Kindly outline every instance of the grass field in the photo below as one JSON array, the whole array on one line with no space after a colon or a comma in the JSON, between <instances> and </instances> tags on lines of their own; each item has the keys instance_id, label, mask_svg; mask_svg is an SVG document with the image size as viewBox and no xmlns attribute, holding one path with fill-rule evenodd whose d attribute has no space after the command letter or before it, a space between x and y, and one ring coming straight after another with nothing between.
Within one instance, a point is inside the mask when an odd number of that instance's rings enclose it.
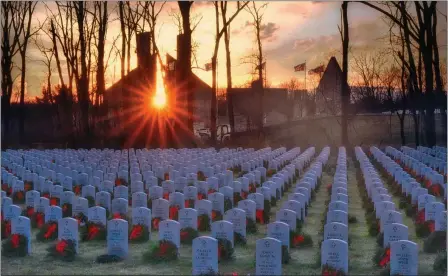
<instances>
[{"instance_id":1,"label":"grass field","mask_svg":"<svg viewBox=\"0 0 448 276\"><path fill-rule=\"evenodd\" d=\"M96 257L106 253L106 242L99 242L79 243L80 254L74 262L68 263L46 258L46 249L50 244L35 241L35 229L32 234L32 256L17 259L1 258L1 275L119 275L159 275L164 274L187 275L191 274L192 246L181 245L179 260L173 262L154 265L145 263L142 258L143 253L150 248L150 244L130 244L128 259L122 262L113 264L95 264ZM368 235L361 199L356 184L356 170L354 164L355 160L348 159L348 174L349 214L355 216L359 222L349 225L349 233L351 240L349 251L349 275L378 275L380 270L371 260L377 246L375 238ZM309 209L303 229L305 233L311 234L314 243L312 247L304 249L291 249L291 260L289 264L283 266L283 275L320 275L320 267L316 265L316 257L319 252L318 241L323 235L319 232L322 226L322 220L325 209L325 201L329 198L325 186L332 183L337 153L333 152L329 162L329 169L323 172L322 185ZM236 247L234 260L220 263L219 268L220 273L230 273L235 272L239 275L254 274L255 270L255 243L257 239L266 237L266 225L258 225L258 234L248 236L248 244L244 247ZM420 275L442 275L433 271L431 267L437 254L427 254L419 251L419 269ZM414 223L404 215L404 222L409 228L410 240L418 243L421 249L423 240L415 237ZM276 207L271 208L271 220L275 218L275 214L282 202L278 202ZM153 242L157 240L157 233L153 232L152 237ZM288 199L286 194L282 200ZM398 206L397 198L393 198ZM210 233L201 233L205 236Z\"/></svg>"}]
</instances>

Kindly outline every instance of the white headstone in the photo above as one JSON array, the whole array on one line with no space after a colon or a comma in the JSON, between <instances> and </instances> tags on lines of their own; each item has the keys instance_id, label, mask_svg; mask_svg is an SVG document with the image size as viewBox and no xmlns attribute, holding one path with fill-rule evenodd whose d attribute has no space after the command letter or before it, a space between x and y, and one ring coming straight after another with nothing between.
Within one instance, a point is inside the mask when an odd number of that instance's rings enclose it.
<instances>
[{"instance_id":1,"label":"white headstone","mask_svg":"<svg viewBox=\"0 0 448 276\"><path fill-rule=\"evenodd\" d=\"M192 275L202 275L210 273L218 273L218 254L217 256L218 248L218 241L211 237L205 236L194 238L192 245Z\"/></svg>"},{"instance_id":2,"label":"white headstone","mask_svg":"<svg viewBox=\"0 0 448 276\"><path fill-rule=\"evenodd\" d=\"M406 240L401 240L391 243L390 268L390 275L404 275L408 276L413 275L418 275L418 246L416 243Z\"/></svg>"},{"instance_id":3,"label":"white headstone","mask_svg":"<svg viewBox=\"0 0 448 276\"><path fill-rule=\"evenodd\" d=\"M64 239L65 240L71 240L74 242L75 248L76 253L78 253L79 241L78 227L78 223L76 219L71 218L67 217L68 218L63 218L58 221L58 239L60 240Z\"/></svg>"},{"instance_id":4,"label":"white headstone","mask_svg":"<svg viewBox=\"0 0 448 276\"><path fill-rule=\"evenodd\" d=\"M346 275L348 272L348 246L347 242L337 239L328 239L323 241L321 247L321 265L328 265L332 267L337 270L343 270Z\"/></svg>"},{"instance_id":5,"label":"white headstone","mask_svg":"<svg viewBox=\"0 0 448 276\"><path fill-rule=\"evenodd\" d=\"M107 222L107 250L109 255L115 255L125 259L128 255L128 223L126 220L118 219L113 219Z\"/></svg>"},{"instance_id":6,"label":"white headstone","mask_svg":"<svg viewBox=\"0 0 448 276\"><path fill-rule=\"evenodd\" d=\"M256 275L282 275L282 244L279 240L272 238L268 237L256 241Z\"/></svg>"}]
</instances>

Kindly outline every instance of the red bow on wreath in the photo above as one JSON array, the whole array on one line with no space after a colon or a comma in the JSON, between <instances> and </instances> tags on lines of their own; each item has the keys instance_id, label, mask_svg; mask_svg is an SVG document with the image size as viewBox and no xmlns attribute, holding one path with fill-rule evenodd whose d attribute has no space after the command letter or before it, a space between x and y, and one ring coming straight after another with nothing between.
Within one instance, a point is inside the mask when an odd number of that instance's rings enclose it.
<instances>
[{"instance_id":1,"label":"red bow on wreath","mask_svg":"<svg viewBox=\"0 0 448 276\"><path fill-rule=\"evenodd\" d=\"M131 231L130 235L130 239L133 240L140 237L142 234L143 230L143 226L141 225L134 225Z\"/></svg>"},{"instance_id":2,"label":"red bow on wreath","mask_svg":"<svg viewBox=\"0 0 448 276\"><path fill-rule=\"evenodd\" d=\"M90 225L88 229L88 233L87 240L91 240L94 239L99 232L99 230L97 226L95 225Z\"/></svg>"},{"instance_id":3,"label":"red bow on wreath","mask_svg":"<svg viewBox=\"0 0 448 276\"><path fill-rule=\"evenodd\" d=\"M199 201L200 200L201 200L206 198L204 194L200 193L199 192L197 196Z\"/></svg>"},{"instance_id":4,"label":"red bow on wreath","mask_svg":"<svg viewBox=\"0 0 448 276\"><path fill-rule=\"evenodd\" d=\"M53 234L56 230L57 229L57 225L56 223L52 223L47 230L48 231L44 234L44 238L47 239L49 239Z\"/></svg>"},{"instance_id":5,"label":"red bow on wreath","mask_svg":"<svg viewBox=\"0 0 448 276\"><path fill-rule=\"evenodd\" d=\"M115 181L115 186L121 186L122 184L122 183L121 179L118 179L118 177Z\"/></svg>"},{"instance_id":6,"label":"red bow on wreath","mask_svg":"<svg viewBox=\"0 0 448 276\"><path fill-rule=\"evenodd\" d=\"M180 239L182 240L186 240L184 239L188 238L188 232L186 231L181 231L180 234Z\"/></svg>"},{"instance_id":7,"label":"red bow on wreath","mask_svg":"<svg viewBox=\"0 0 448 276\"><path fill-rule=\"evenodd\" d=\"M81 193L81 187L82 186L78 185L74 187L74 192L76 195L80 195Z\"/></svg>"},{"instance_id":8,"label":"red bow on wreath","mask_svg":"<svg viewBox=\"0 0 448 276\"><path fill-rule=\"evenodd\" d=\"M176 205L169 207L169 218L172 220L177 220L178 216L179 207Z\"/></svg>"},{"instance_id":9,"label":"red bow on wreath","mask_svg":"<svg viewBox=\"0 0 448 276\"><path fill-rule=\"evenodd\" d=\"M48 193L44 193L43 192L42 197L49 199L50 199L50 194Z\"/></svg>"},{"instance_id":10,"label":"red bow on wreath","mask_svg":"<svg viewBox=\"0 0 448 276\"><path fill-rule=\"evenodd\" d=\"M113 215L113 219L122 219L122 217L120 213L114 213Z\"/></svg>"},{"instance_id":11,"label":"red bow on wreath","mask_svg":"<svg viewBox=\"0 0 448 276\"><path fill-rule=\"evenodd\" d=\"M30 183L26 183L24 187L25 192L26 191L30 191L32 189L32 185Z\"/></svg>"},{"instance_id":12,"label":"red bow on wreath","mask_svg":"<svg viewBox=\"0 0 448 276\"><path fill-rule=\"evenodd\" d=\"M256 192L256 188L254 184L250 184L249 187L249 193L255 193Z\"/></svg>"},{"instance_id":13,"label":"red bow on wreath","mask_svg":"<svg viewBox=\"0 0 448 276\"><path fill-rule=\"evenodd\" d=\"M185 200L184 204L185 208L190 208L189 204L189 200Z\"/></svg>"},{"instance_id":14,"label":"red bow on wreath","mask_svg":"<svg viewBox=\"0 0 448 276\"><path fill-rule=\"evenodd\" d=\"M439 197L441 196L440 185L438 184L434 184L436 185L432 185L429 187L430 191L434 196Z\"/></svg>"},{"instance_id":15,"label":"red bow on wreath","mask_svg":"<svg viewBox=\"0 0 448 276\"><path fill-rule=\"evenodd\" d=\"M165 173L164 175L164 179L165 181L170 180L169 173Z\"/></svg>"},{"instance_id":16,"label":"red bow on wreath","mask_svg":"<svg viewBox=\"0 0 448 276\"><path fill-rule=\"evenodd\" d=\"M159 247L159 254L163 256L164 255L165 255L169 248L169 244L167 243L161 243Z\"/></svg>"},{"instance_id":17,"label":"red bow on wreath","mask_svg":"<svg viewBox=\"0 0 448 276\"><path fill-rule=\"evenodd\" d=\"M30 218L34 213L34 208L32 207L28 207L26 213L28 218L29 217Z\"/></svg>"},{"instance_id":18,"label":"red bow on wreath","mask_svg":"<svg viewBox=\"0 0 448 276\"><path fill-rule=\"evenodd\" d=\"M163 195L163 199L169 200L169 193L164 193Z\"/></svg>"},{"instance_id":19,"label":"red bow on wreath","mask_svg":"<svg viewBox=\"0 0 448 276\"><path fill-rule=\"evenodd\" d=\"M68 245L68 244L65 240L61 240L61 241L57 243L56 247L56 251L61 254L63 254L65 250L65 249Z\"/></svg>"},{"instance_id":20,"label":"red bow on wreath","mask_svg":"<svg viewBox=\"0 0 448 276\"><path fill-rule=\"evenodd\" d=\"M209 189L208 192L208 194L211 194L216 192L216 190L214 189Z\"/></svg>"},{"instance_id":21,"label":"red bow on wreath","mask_svg":"<svg viewBox=\"0 0 448 276\"><path fill-rule=\"evenodd\" d=\"M433 220L429 220L431 221L428 221L428 226L430 233L434 232L435 230L435 222Z\"/></svg>"},{"instance_id":22,"label":"red bow on wreath","mask_svg":"<svg viewBox=\"0 0 448 276\"><path fill-rule=\"evenodd\" d=\"M50 200L50 206L53 206L58 205L58 199L54 197L53 196Z\"/></svg>"},{"instance_id":23,"label":"red bow on wreath","mask_svg":"<svg viewBox=\"0 0 448 276\"><path fill-rule=\"evenodd\" d=\"M10 236L11 232L11 221L9 220L5 222L5 236L8 237Z\"/></svg>"},{"instance_id":24,"label":"red bow on wreath","mask_svg":"<svg viewBox=\"0 0 448 276\"><path fill-rule=\"evenodd\" d=\"M20 243L20 238L19 234L13 234L11 237L12 248L13 247L15 249L19 247Z\"/></svg>"},{"instance_id":25,"label":"red bow on wreath","mask_svg":"<svg viewBox=\"0 0 448 276\"><path fill-rule=\"evenodd\" d=\"M337 276L337 272L335 271L330 271L326 269L322 272L322 276Z\"/></svg>"},{"instance_id":26,"label":"red bow on wreath","mask_svg":"<svg viewBox=\"0 0 448 276\"><path fill-rule=\"evenodd\" d=\"M293 245L296 246L297 246L304 242L305 239L304 238L302 235L296 235L293 240Z\"/></svg>"},{"instance_id":27,"label":"red bow on wreath","mask_svg":"<svg viewBox=\"0 0 448 276\"><path fill-rule=\"evenodd\" d=\"M390 261L390 248L387 248L384 254L382 259L381 259L379 264L381 267L385 267Z\"/></svg>"},{"instance_id":28,"label":"red bow on wreath","mask_svg":"<svg viewBox=\"0 0 448 276\"><path fill-rule=\"evenodd\" d=\"M424 223L425 219L425 209L423 209L419 211L418 212L416 216L416 220L415 223L417 224L421 224Z\"/></svg>"},{"instance_id":29,"label":"red bow on wreath","mask_svg":"<svg viewBox=\"0 0 448 276\"><path fill-rule=\"evenodd\" d=\"M62 212L66 212L68 209L68 204L64 204L62 207Z\"/></svg>"},{"instance_id":30,"label":"red bow on wreath","mask_svg":"<svg viewBox=\"0 0 448 276\"><path fill-rule=\"evenodd\" d=\"M36 224L39 229L44 223L44 214L39 212L39 213L36 214Z\"/></svg>"},{"instance_id":31,"label":"red bow on wreath","mask_svg":"<svg viewBox=\"0 0 448 276\"><path fill-rule=\"evenodd\" d=\"M154 218L152 221L152 227L154 230L158 230L159 228L160 219L158 218Z\"/></svg>"},{"instance_id":32,"label":"red bow on wreath","mask_svg":"<svg viewBox=\"0 0 448 276\"><path fill-rule=\"evenodd\" d=\"M257 221L258 221L262 224L264 224L263 211L264 210L258 210L257 208L256 213L256 217Z\"/></svg>"},{"instance_id":33,"label":"red bow on wreath","mask_svg":"<svg viewBox=\"0 0 448 276\"><path fill-rule=\"evenodd\" d=\"M10 196L12 193L12 187L10 187L7 192Z\"/></svg>"},{"instance_id":34,"label":"red bow on wreath","mask_svg":"<svg viewBox=\"0 0 448 276\"><path fill-rule=\"evenodd\" d=\"M3 185L2 183L2 191L3 191L7 192L9 188L8 184L4 183Z\"/></svg>"},{"instance_id":35,"label":"red bow on wreath","mask_svg":"<svg viewBox=\"0 0 448 276\"><path fill-rule=\"evenodd\" d=\"M243 191L242 190L241 195L242 199L247 199L248 193L249 192Z\"/></svg>"}]
</instances>

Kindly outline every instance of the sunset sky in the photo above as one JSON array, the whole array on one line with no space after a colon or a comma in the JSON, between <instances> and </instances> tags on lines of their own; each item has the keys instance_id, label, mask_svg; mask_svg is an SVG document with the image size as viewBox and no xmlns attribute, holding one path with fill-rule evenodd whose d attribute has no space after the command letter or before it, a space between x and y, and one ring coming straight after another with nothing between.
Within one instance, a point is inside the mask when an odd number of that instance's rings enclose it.
<instances>
[{"instance_id":1,"label":"sunset sky","mask_svg":"<svg viewBox=\"0 0 448 276\"><path fill-rule=\"evenodd\" d=\"M275 86L293 77L303 80L304 72L294 72L293 66L307 61L307 70L327 63L330 56L335 55L339 60L341 55L341 41L338 29L340 22L340 10L341 2L290 2L274 1L269 3L264 13L262 38L264 53L266 57L267 73L268 82ZM387 25L380 14L372 9L359 3L349 3L350 46L353 53L357 51L380 49L388 46L388 42L380 39L387 37L388 31ZM241 59L256 50L255 34L252 26L248 25L252 18L246 11L242 11L232 23L231 28L231 42L232 68L233 81L235 86L241 85L251 78L251 65L241 63ZM193 40L200 44L197 52L198 66L202 67L209 62L213 52L215 32L214 9L211 3L199 2L193 5L193 15L201 15L202 19L193 35ZM178 10L177 2L171 2L166 4L160 16L158 23L157 43L162 54L168 53L175 56L177 28L169 12ZM46 77L46 67L40 62L42 55L31 42L28 56L27 85L27 97L40 96L41 86ZM114 63L112 58L107 70L106 86L110 86L114 81L118 81L120 73L120 63L118 57ZM225 87L226 83L224 49L224 40L220 45L220 53L218 59L218 86ZM440 52L446 65L446 19L439 15L439 44L442 48ZM109 49L112 40L120 34L119 22L116 20L109 25L107 42ZM47 12L43 4L39 2L34 19L43 21L47 16ZM195 74L211 85L211 72L194 69ZM111 19L117 18L116 5L112 4L109 8ZM439 10L446 14L446 2L441 2L437 4ZM135 49L132 49L132 67L136 66ZM54 63L53 81L57 82L57 71ZM229 14L235 9L236 3L231 3ZM51 7L56 5L51 2L46 2ZM308 82L307 86L312 88L313 84ZM261 1L256 4L261 5Z\"/></svg>"}]
</instances>

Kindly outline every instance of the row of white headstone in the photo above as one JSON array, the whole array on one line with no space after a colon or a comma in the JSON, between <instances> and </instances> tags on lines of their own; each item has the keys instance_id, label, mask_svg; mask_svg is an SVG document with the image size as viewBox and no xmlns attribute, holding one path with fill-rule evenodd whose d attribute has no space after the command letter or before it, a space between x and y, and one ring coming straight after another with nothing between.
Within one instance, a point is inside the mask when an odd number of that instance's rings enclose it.
<instances>
[{"instance_id":1,"label":"row of white headstone","mask_svg":"<svg viewBox=\"0 0 448 276\"><path fill-rule=\"evenodd\" d=\"M431 155L446 162L447 160L447 151L446 147L443 147L435 146L431 148L422 146L417 146L417 150L423 153Z\"/></svg>"},{"instance_id":2,"label":"row of white headstone","mask_svg":"<svg viewBox=\"0 0 448 276\"><path fill-rule=\"evenodd\" d=\"M446 225L447 213L445 210L445 205L437 200L435 196L428 194L428 190L426 188L422 188L420 184L411 177L409 182L407 181L402 181L403 177L406 173L401 166L396 163L380 150L372 146L371 151L375 159L379 161L381 165L385 168L389 175L393 176L395 181L401 185L403 194L411 195L411 203L417 206L417 211L425 210L425 221L434 220L435 224L435 231L446 231Z\"/></svg>"},{"instance_id":3,"label":"row of white headstone","mask_svg":"<svg viewBox=\"0 0 448 276\"><path fill-rule=\"evenodd\" d=\"M438 172L443 172L443 174L446 174L446 169L447 165L446 161L425 153L419 150L405 146L402 146L400 149L402 152L416 159L426 165L430 167Z\"/></svg>"},{"instance_id":4,"label":"row of white headstone","mask_svg":"<svg viewBox=\"0 0 448 276\"><path fill-rule=\"evenodd\" d=\"M406 166L410 168L419 176L431 181L431 184L438 184L442 185L442 187L446 188L446 183L444 183L444 176L435 171L430 167L429 167L423 163L409 155L394 148L387 146L385 152L386 154L393 157L395 160L399 160L401 162Z\"/></svg>"},{"instance_id":5,"label":"row of white headstone","mask_svg":"<svg viewBox=\"0 0 448 276\"><path fill-rule=\"evenodd\" d=\"M108 234L108 251L116 255L123 256L127 256L127 244L128 222L120 219L115 219L107 222ZM164 220L159 231L159 239L170 239L171 236L176 245L179 239L179 234L177 233L181 226L179 222L168 220ZM133 209L133 224L146 224L150 230L151 210L144 207L138 207ZM38 202L47 202L45 220L46 222L51 221L66 221L61 218L61 208L57 206L48 206L48 199L39 197ZM106 224L105 209L101 207L97 206L89 209L88 214L89 220ZM191 222L184 227L196 227L196 220L193 215L198 212L194 209L185 208L184 211L179 213L180 221ZM21 221L30 221L26 218L20 216L20 207L15 205L10 204L6 210L6 218L12 220L12 224L16 224L14 219L21 217ZM306 151L296 159L306 162L298 162L299 167L294 167L301 171L303 167L314 154L314 147ZM164 202L167 207L167 201L163 199L158 199L153 202L156 207ZM167 224L167 228L174 229L174 233L168 232L163 230L163 224ZM72 237L78 236L76 223L76 231L73 226ZM42 211L41 205L35 206L37 211ZM208 200L202 200L198 202L210 202L209 206L213 204ZM250 200L246 200L249 202L255 207L256 203ZM234 212L229 212L228 219L232 221L231 214ZM26 231L21 231L25 233L31 233L28 226ZM109 225L113 225L111 232L109 232ZM34 195L38 195L38 191L32 191ZM263 195L259 194L257 198L261 197L263 200ZM212 226L212 231L218 227ZM219 226L227 223L220 222ZM245 224L245 215L242 220ZM155 214L158 210L153 208ZM82 198L78 198L75 200L82 200ZM251 213L256 214L253 210ZM167 208L161 208L167 210Z\"/></svg>"},{"instance_id":6,"label":"row of white headstone","mask_svg":"<svg viewBox=\"0 0 448 276\"><path fill-rule=\"evenodd\" d=\"M289 229L296 229L296 219L303 219L305 205L308 203L310 192L315 186L318 180L319 172L321 173L321 162L312 163L312 165L303 178L304 183L297 183L294 193L288 196L288 201L283 204L280 211L276 214L276 222L268 224L268 238L256 240L256 275L282 275L281 253L282 255L281 247L283 243L289 247ZM192 271L193 275L203 275L207 273L218 273L218 264L217 249L218 245L217 238L230 240L233 247L233 232L229 231L220 231L214 234L212 228L212 237L199 237L193 240L193 254ZM240 213L253 214L252 219L255 219L255 208L259 209L259 205L250 200L244 200L239 203L241 209L235 208L227 211L226 214L231 213L235 214ZM220 229L225 229L227 224L227 228L231 229L230 225L234 226L234 232L245 231L246 222L244 218L241 222L234 216L223 221L218 222ZM310 151L306 150L299 158L304 155L302 158L308 162L314 154L314 150ZM269 200L276 195L269 192L260 195L262 200ZM328 159L321 153L316 159L322 160ZM253 210L249 211L247 207L253 205ZM305 163L299 168L301 172ZM323 152L327 152L330 149L324 149ZM263 186L259 189L268 188ZM242 230L237 230L238 226ZM251 195L259 194L257 190L257 193Z\"/></svg>"},{"instance_id":7,"label":"row of white headstone","mask_svg":"<svg viewBox=\"0 0 448 276\"><path fill-rule=\"evenodd\" d=\"M348 274L348 203L347 180L347 169L346 150L344 147L340 147L339 149L335 174L331 189L331 196L326 217L326 223L324 226L324 234L323 241L321 245L321 266L329 266L336 270L340 270L347 274Z\"/></svg>"}]
</instances>

